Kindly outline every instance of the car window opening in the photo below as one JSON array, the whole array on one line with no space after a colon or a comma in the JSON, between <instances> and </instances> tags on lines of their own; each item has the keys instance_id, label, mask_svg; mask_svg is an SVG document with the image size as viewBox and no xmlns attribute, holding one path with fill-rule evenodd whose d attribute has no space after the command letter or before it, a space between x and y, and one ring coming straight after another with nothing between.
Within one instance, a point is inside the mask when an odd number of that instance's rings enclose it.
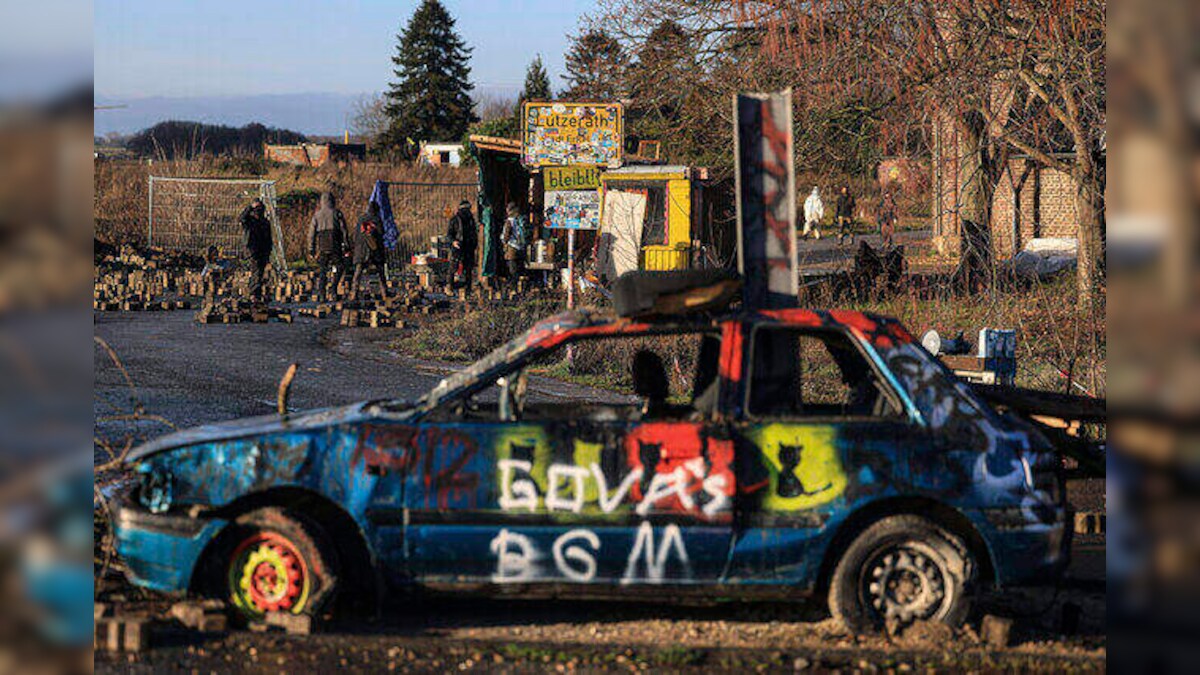
<instances>
[{"instance_id":1,"label":"car window opening","mask_svg":"<svg viewBox=\"0 0 1200 675\"><path fill-rule=\"evenodd\" d=\"M892 418L901 416L901 410L882 381L863 355L847 336L835 331L817 331L782 327L762 326L753 331L748 394L748 412L758 417L802 418L825 417L859 417Z\"/></svg>"},{"instance_id":2,"label":"car window opening","mask_svg":"<svg viewBox=\"0 0 1200 675\"><path fill-rule=\"evenodd\" d=\"M720 336L713 332L694 331L682 333L594 338L572 342L572 359L568 364L565 344L534 359L521 368L499 373L491 384L465 400L454 402L433 413L434 419L457 418L467 421L531 421L573 418L599 421L702 420L715 414L719 387L718 369L721 346ZM529 382L529 378L551 378L560 382L540 387ZM573 388L568 397L552 391L564 386ZM506 391L518 399L507 403L502 400ZM501 419L506 413L516 419Z\"/></svg>"}]
</instances>

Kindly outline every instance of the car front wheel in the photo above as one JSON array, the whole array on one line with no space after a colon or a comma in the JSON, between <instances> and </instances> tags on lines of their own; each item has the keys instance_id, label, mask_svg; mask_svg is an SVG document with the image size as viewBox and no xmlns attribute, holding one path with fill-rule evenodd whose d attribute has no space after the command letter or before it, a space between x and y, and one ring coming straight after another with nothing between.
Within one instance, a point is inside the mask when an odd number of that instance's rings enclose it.
<instances>
[{"instance_id":1,"label":"car front wheel","mask_svg":"<svg viewBox=\"0 0 1200 675\"><path fill-rule=\"evenodd\" d=\"M882 519L862 531L845 551L836 568L830 583L829 602L831 614L857 633L870 633L885 629L895 631L918 621L938 621L956 628L964 622L969 611L975 575L975 564L969 549L958 536L922 517L910 515L898 515Z\"/></svg>"},{"instance_id":2,"label":"car front wheel","mask_svg":"<svg viewBox=\"0 0 1200 675\"><path fill-rule=\"evenodd\" d=\"M271 611L316 616L334 594L338 583L335 557L327 538L319 526L298 514L277 508L264 508L240 516L224 537L224 544L216 554L209 583L210 592L226 600L248 620L258 619Z\"/></svg>"}]
</instances>

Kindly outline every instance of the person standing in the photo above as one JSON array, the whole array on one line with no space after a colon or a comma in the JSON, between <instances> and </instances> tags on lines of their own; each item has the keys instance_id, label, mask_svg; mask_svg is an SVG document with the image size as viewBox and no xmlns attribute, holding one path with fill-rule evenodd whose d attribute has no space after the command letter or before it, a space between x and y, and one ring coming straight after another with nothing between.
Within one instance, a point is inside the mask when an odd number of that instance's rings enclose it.
<instances>
[{"instance_id":1,"label":"person standing","mask_svg":"<svg viewBox=\"0 0 1200 675\"><path fill-rule=\"evenodd\" d=\"M385 253L383 238L383 224L377 203L370 201L367 211L360 217L356 228L353 251L354 272L351 284L350 299L356 301L362 278L369 268L378 274L382 296L386 301L388 293L387 283L384 271Z\"/></svg>"},{"instance_id":2,"label":"person standing","mask_svg":"<svg viewBox=\"0 0 1200 675\"><path fill-rule=\"evenodd\" d=\"M882 242L883 247L889 249L893 247L894 241L895 228L897 221L897 210L894 198L890 190L886 190L879 206L879 223Z\"/></svg>"},{"instance_id":3,"label":"person standing","mask_svg":"<svg viewBox=\"0 0 1200 675\"><path fill-rule=\"evenodd\" d=\"M327 297L326 291L329 271L333 269L333 294L336 298L338 287L344 275L344 266L341 261L344 248L348 245L348 232L343 214L336 206L334 195L327 191L321 194L319 207L312 217L308 230L307 247L310 255L318 264L317 288L318 302L325 302Z\"/></svg>"},{"instance_id":4,"label":"person standing","mask_svg":"<svg viewBox=\"0 0 1200 675\"><path fill-rule=\"evenodd\" d=\"M507 206L507 215L500 238L504 248L504 256L508 270L509 278L514 285L523 274L524 268L525 248L527 244L527 236L528 224L515 202L509 202Z\"/></svg>"},{"instance_id":5,"label":"person standing","mask_svg":"<svg viewBox=\"0 0 1200 675\"><path fill-rule=\"evenodd\" d=\"M848 238L852 246L854 242L853 226L855 207L855 200L849 189L849 185L843 185L841 189L836 202L835 215L838 227L838 244L842 246L843 238Z\"/></svg>"},{"instance_id":6,"label":"person standing","mask_svg":"<svg viewBox=\"0 0 1200 675\"><path fill-rule=\"evenodd\" d=\"M252 267L248 290L248 294L251 300L261 302L264 296L264 277L273 247L271 224L265 214L265 206L261 198L255 198L240 214L239 221L243 230L246 249L248 251Z\"/></svg>"},{"instance_id":7,"label":"person standing","mask_svg":"<svg viewBox=\"0 0 1200 675\"><path fill-rule=\"evenodd\" d=\"M818 186L814 186L811 193L804 202L804 222L802 235L806 238L811 234L819 241L821 235L819 230L820 222L824 216L824 205L820 195Z\"/></svg>"},{"instance_id":8,"label":"person standing","mask_svg":"<svg viewBox=\"0 0 1200 675\"><path fill-rule=\"evenodd\" d=\"M452 273L455 277L461 274L465 286L470 289L475 279L476 253L478 245L478 236L476 224L472 214L470 202L465 199L460 202L457 212L450 218L447 236L451 243Z\"/></svg>"}]
</instances>

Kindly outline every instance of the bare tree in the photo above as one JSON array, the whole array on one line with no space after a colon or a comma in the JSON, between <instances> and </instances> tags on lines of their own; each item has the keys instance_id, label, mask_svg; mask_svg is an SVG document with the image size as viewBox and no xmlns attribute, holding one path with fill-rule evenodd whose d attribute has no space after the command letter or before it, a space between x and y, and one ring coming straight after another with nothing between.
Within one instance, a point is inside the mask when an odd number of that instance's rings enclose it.
<instances>
[{"instance_id":1,"label":"bare tree","mask_svg":"<svg viewBox=\"0 0 1200 675\"><path fill-rule=\"evenodd\" d=\"M373 140L386 131L390 123L386 111L386 101L382 94L363 95L355 100L351 107L350 128L355 135Z\"/></svg>"},{"instance_id":2,"label":"bare tree","mask_svg":"<svg viewBox=\"0 0 1200 675\"><path fill-rule=\"evenodd\" d=\"M1081 303L1090 304L1103 274L1103 251L1105 175L1104 138L1106 110L1106 25L1104 0L1013 0L986 12L976 12L975 19L996 43L998 54L996 61L998 75L1011 89L1005 100L1011 101L1001 138L1008 145L1047 166L1071 176L1075 189L1076 212L1078 219L1078 295Z\"/></svg>"},{"instance_id":3,"label":"bare tree","mask_svg":"<svg viewBox=\"0 0 1200 675\"><path fill-rule=\"evenodd\" d=\"M847 2L800 0L739 1L739 19L744 25L766 28L770 34L763 43L766 52L793 63L809 91L830 99L853 100L872 90L876 93L868 106L884 141L918 111L933 111L933 124L953 129L961 184L958 211L964 225L963 258L981 267L987 262L989 245L972 235L987 233L993 194L1011 152L1020 152L1073 177L1076 185L1080 244L1079 301L1089 303L1102 270L1103 182L1102 136L1105 104L1104 49L1104 0L858 0Z\"/></svg>"}]
</instances>

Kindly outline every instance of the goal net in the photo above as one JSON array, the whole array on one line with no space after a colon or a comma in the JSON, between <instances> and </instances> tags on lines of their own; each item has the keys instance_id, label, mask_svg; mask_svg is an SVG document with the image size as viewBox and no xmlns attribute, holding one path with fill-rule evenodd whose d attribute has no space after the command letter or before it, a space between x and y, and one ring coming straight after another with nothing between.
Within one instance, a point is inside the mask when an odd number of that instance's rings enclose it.
<instances>
[{"instance_id":1,"label":"goal net","mask_svg":"<svg viewBox=\"0 0 1200 675\"><path fill-rule=\"evenodd\" d=\"M150 176L148 195L148 243L152 246L204 255L209 246L217 246L223 257L243 259L249 257L244 245L244 236L239 217L244 208L256 197L263 201L273 234L272 266L281 274L287 270L276 203L275 182L269 180L241 179L190 178Z\"/></svg>"}]
</instances>

